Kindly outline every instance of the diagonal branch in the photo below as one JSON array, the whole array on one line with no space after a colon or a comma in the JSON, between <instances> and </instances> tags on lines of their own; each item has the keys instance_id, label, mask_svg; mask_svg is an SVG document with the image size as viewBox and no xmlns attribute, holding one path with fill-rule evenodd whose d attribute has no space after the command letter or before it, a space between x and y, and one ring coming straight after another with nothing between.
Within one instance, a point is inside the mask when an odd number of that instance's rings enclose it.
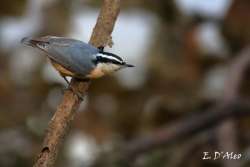
<instances>
[{"instance_id":1,"label":"diagonal branch","mask_svg":"<svg viewBox=\"0 0 250 167\"><path fill-rule=\"evenodd\" d=\"M33 167L50 167L54 166L60 146L62 143L70 127L72 121L81 102L81 99L78 98L78 96L74 95L72 91L67 90L64 94L62 101L59 105L54 115L49 124L45 138L43 144L42 149ZM113 30L116 20L120 10L120 0L104 0L102 7L100 12L89 43L97 47L102 46L111 45L112 41L111 38L111 34ZM89 88L90 82L82 82L72 79L70 84L73 89L84 95Z\"/></svg>"},{"instance_id":2,"label":"diagonal branch","mask_svg":"<svg viewBox=\"0 0 250 167\"><path fill-rule=\"evenodd\" d=\"M211 128L215 127L222 122L229 118L236 117L242 117L250 114L249 111L250 107L248 103L242 102L236 102L232 103L227 103L219 104L201 114L186 118L178 121L172 124L162 128L155 132L146 136L140 137L125 145L124 150L126 155L128 159L134 159L138 155L146 153L157 148L168 147L181 141L186 140L191 137Z\"/></svg>"}]
</instances>

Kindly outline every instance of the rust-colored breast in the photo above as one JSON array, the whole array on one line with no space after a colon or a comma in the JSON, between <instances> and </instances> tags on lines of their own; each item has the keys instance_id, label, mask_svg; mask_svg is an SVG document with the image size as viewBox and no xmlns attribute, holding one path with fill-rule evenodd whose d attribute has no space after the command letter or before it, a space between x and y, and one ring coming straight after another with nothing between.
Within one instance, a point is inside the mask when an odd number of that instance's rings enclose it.
<instances>
[{"instance_id":1,"label":"rust-colored breast","mask_svg":"<svg viewBox=\"0 0 250 167\"><path fill-rule=\"evenodd\" d=\"M90 74L86 76L89 78L99 78L105 75L107 75L113 73L115 71L119 70L121 67L115 64L99 63L90 73Z\"/></svg>"},{"instance_id":2,"label":"rust-colored breast","mask_svg":"<svg viewBox=\"0 0 250 167\"><path fill-rule=\"evenodd\" d=\"M102 70L101 68L96 68L92 70L89 75L85 76L88 78L97 78L101 77L105 74Z\"/></svg>"},{"instance_id":3,"label":"rust-colored breast","mask_svg":"<svg viewBox=\"0 0 250 167\"><path fill-rule=\"evenodd\" d=\"M74 72L73 74L72 72L68 70L64 67L54 61L55 60L50 59L51 62L54 68L58 71L59 71L60 74L64 76L72 76L70 77L74 76Z\"/></svg>"}]
</instances>

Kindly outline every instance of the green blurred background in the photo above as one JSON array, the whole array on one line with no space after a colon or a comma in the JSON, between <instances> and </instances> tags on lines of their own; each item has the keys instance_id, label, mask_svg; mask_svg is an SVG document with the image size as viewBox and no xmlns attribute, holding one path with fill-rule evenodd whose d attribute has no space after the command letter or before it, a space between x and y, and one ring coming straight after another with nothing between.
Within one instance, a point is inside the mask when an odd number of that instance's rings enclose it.
<instances>
[{"instance_id":1,"label":"green blurred background","mask_svg":"<svg viewBox=\"0 0 250 167\"><path fill-rule=\"evenodd\" d=\"M81 106L74 122L72 128L60 153L57 166L63 167L108 166L123 166L114 162L116 151L123 143L152 132L181 118L201 112L215 104L223 95L225 80L229 64L234 57L244 48L248 45L250 38L250 0L123 0L122 8L112 35L114 46L106 49L124 58L127 62L134 64L136 68L120 71L113 75L93 81L84 102ZM15 167L32 166L35 156L39 152L46 127L62 97L63 89L67 85L64 81L51 66L43 53L21 45L20 40L27 36L41 36L50 35L71 37L88 42L101 5L101 1L89 0L10 0L1 2L0 9L0 167ZM203 151L209 151L220 150L220 145L216 133L216 128L203 134L172 147L158 149L137 158L131 166L146 167L177 167L188 166L192 167L221 166L229 167L229 164L219 161L202 161ZM250 147L249 118L237 121L237 132L232 138L237 139L236 145L244 156L249 157L235 164L242 167L249 166ZM247 96L249 85L246 78L244 82L244 95ZM103 156L108 158L104 160Z\"/></svg>"}]
</instances>

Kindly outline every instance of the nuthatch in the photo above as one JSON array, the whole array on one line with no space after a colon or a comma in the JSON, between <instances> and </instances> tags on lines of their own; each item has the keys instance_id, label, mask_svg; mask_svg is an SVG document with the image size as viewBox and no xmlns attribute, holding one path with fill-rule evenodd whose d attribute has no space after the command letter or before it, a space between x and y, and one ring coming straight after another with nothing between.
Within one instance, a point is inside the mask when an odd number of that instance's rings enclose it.
<instances>
[{"instance_id":1,"label":"nuthatch","mask_svg":"<svg viewBox=\"0 0 250 167\"><path fill-rule=\"evenodd\" d=\"M77 79L91 79L98 78L111 73L120 69L127 67L134 67L134 66L126 63L118 56L112 53L104 52L102 47L97 48L91 45L78 40L68 38L51 36L44 36L46 37L34 38L30 38L26 37L21 40L21 43L37 48L45 52L50 60L53 66L66 81L68 83L69 83L65 76L73 77Z\"/></svg>"}]
</instances>

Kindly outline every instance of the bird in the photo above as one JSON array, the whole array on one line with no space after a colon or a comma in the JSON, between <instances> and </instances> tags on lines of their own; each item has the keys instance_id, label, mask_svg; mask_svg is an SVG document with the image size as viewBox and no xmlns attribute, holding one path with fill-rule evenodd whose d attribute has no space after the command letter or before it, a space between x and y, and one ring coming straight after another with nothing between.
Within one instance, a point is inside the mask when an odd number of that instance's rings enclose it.
<instances>
[{"instance_id":1,"label":"bird","mask_svg":"<svg viewBox=\"0 0 250 167\"><path fill-rule=\"evenodd\" d=\"M49 36L44 36L42 37L24 37L21 41L22 44L38 49L45 52L52 65L59 73L64 79L69 86L70 84L66 77L70 77L75 78L81 80L90 80L99 78L113 73L121 69L129 67L134 67L134 65L126 63L122 58L115 54L109 52L105 52L103 46L97 47L79 40L74 39L65 37Z\"/></svg>"}]
</instances>

